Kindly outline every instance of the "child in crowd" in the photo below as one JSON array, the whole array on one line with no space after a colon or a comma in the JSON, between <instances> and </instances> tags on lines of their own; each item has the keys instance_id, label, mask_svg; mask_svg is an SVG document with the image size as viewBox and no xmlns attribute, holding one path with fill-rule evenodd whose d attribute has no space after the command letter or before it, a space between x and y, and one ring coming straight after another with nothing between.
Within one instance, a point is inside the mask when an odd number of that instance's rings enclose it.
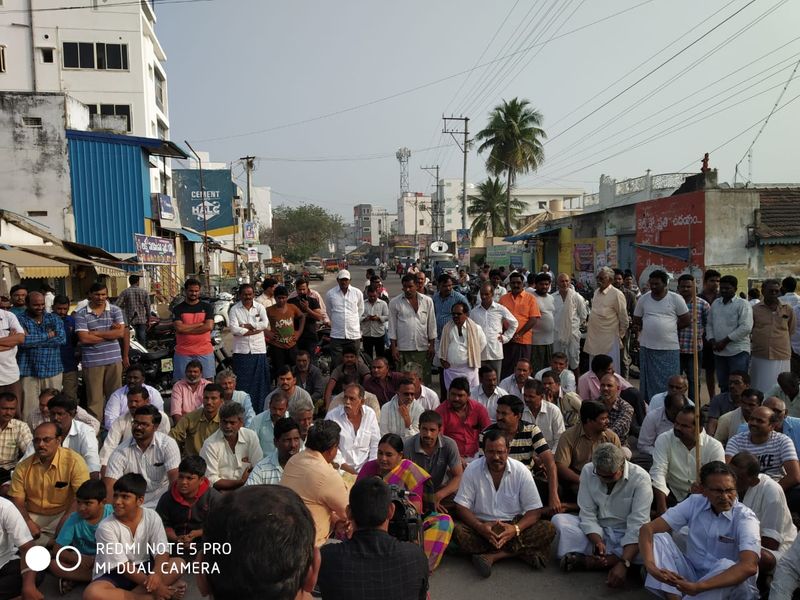
<instances>
[{"instance_id":1,"label":"child in crowd","mask_svg":"<svg viewBox=\"0 0 800 600\"><path fill-rule=\"evenodd\" d=\"M199 456L188 456L179 463L177 480L170 486L170 490L160 497L156 510L163 520L167 537L170 542L177 543L175 555L190 559L198 554L203 534L203 523L215 503L219 501L220 493L212 486L205 475L207 466L205 460Z\"/></svg>"},{"instance_id":2,"label":"child in crowd","mask_svg":"<svg viewBox=\"0 0 800 600\"><path fill-rule=\"evenodd\" d=\"M58 555L58 560L51 560L50 572L58 578L59 590L63 595L69 592L75 582L89 583L92 579L96 550L95 534L101 520L113 513L113 507L106 503L106 491L104 483L99 480L90 479L84 482L78 489L76 493L77 510L69 516L59 532L53 551ZM80 554L76 554L74 550L66 550L58 554L60 549L67 546L72 546L78 550Z\"/></svg>"},{"instance_id":3,"label":"child in crowd","mask_svg":"<svg viewBox=\"0 0 800 600\"><path fill-rule=\"evenodd\" d=\"M94 579L84 592L83 600L123 600L132 596L126 592L137 594L150 594L157 599L182 600L186 591L186 583L179 578L184 562L179 558L170 558L167 538L162 521L156 511L143 507L147 484L145 478L137 473L127 473L119 478L113 485L113 514L101 521L96 531L97 551L95 562ZM153 555L147 548L164 550Z\"/></svg>"}]
</instances>

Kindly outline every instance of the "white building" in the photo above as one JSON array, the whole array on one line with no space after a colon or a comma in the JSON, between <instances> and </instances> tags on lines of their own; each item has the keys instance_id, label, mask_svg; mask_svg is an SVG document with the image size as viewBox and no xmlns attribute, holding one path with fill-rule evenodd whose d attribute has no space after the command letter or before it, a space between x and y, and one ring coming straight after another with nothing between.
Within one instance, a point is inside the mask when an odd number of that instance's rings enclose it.
<instances>
[{"instance_id":1,"label":"white building","mask_svg":"<svg viewBox=\"0 0 800 600\"><path fill-rule=\"evenodd\" d=\"M377 247L391 235L397 232L397 221L398 217L396 213L390 213L387 208L374 206L371 204L359 204L354 207L354 224L355 236L357 243L369 243L372 247Z\"/></svg>"},{"instance_id":2,"label":"white building","mask_svg":"<svg viewBox=\"0 0 800 600\"><path fill-rule=\"evenodd\" d=\"M405 192L398 200L397 225L397 233L401 235L432 234L431 197L420 192Z\"/></svg>"},{"instance_id":3,"label":"white building","mask_svg":"<svg viewBox=\"0 0 800 600\"><path fill-rule=\"evenodd\" d=\"M143 137L169 139L167 80L163 62L167 59L154 31L156 19L152 0L133 3L128 0L96 0L76 2L72 0L2 0L0 14L0 91L45 92L67 93L89 107L93 129L104 128ZM164 189L158 173L154 168L152 186L153 192Z\"/></svg>"}]
</instances>

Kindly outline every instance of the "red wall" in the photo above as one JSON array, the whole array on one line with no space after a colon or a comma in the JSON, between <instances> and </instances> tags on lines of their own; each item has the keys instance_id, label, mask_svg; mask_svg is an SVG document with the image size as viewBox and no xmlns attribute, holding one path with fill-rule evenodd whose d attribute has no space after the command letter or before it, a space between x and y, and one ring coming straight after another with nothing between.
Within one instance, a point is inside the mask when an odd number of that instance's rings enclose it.
<instances>
[{"instance_id":1,"label":"red wall","mask_svg":"<svg viewBox=\"0 0 800 600\"><path fill-rule=\"evenodd\" d=\"M692 247L691 261L692 266L704 268L705 200L703 190L658 199L636 204L636 243L670 247ZM649 252L637 246L636 251L636 271L639 275L649 266L654 265L665 268L674 273L679 273L687 269L689 265L681 260Z\"/></svg>"}]
</instances>

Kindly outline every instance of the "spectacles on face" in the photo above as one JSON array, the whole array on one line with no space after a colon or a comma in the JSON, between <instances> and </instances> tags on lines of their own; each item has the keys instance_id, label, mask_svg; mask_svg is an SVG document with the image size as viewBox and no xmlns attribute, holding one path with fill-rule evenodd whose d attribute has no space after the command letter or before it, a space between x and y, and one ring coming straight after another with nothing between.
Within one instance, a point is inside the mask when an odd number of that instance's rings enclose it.
<instances>
[{"instance_id":1,"label":"spectacles on face","mask_svg":"<svg viewBox=\"0 0 800 600\"><path fill-rule=\"evenodd\" d=\"M732 496L737 494L737 488L705 488L710 493L716 495L725 495Z\"/></svg>"}]
</instances>

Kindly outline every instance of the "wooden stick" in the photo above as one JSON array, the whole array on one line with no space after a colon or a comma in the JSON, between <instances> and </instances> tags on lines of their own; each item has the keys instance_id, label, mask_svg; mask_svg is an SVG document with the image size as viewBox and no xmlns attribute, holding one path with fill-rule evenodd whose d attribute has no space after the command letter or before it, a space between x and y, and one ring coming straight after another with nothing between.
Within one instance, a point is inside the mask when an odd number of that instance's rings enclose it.
<instances>
[{"instance_id":1,"label":"wooden stick","mask_svg":"<svg viewBox=\"0 0 800 600\"><path fill-rule=\"evenodd\" d=\"M698 332L698 312L697 283L693 281L692 292L692 307L691 311L692 323L693 368L693 394L695 413L695 451L696 473L696 481L700 482L701 456L700 438L701 432L701 410L699 376Z\"/></svg>"}]
</instances>

